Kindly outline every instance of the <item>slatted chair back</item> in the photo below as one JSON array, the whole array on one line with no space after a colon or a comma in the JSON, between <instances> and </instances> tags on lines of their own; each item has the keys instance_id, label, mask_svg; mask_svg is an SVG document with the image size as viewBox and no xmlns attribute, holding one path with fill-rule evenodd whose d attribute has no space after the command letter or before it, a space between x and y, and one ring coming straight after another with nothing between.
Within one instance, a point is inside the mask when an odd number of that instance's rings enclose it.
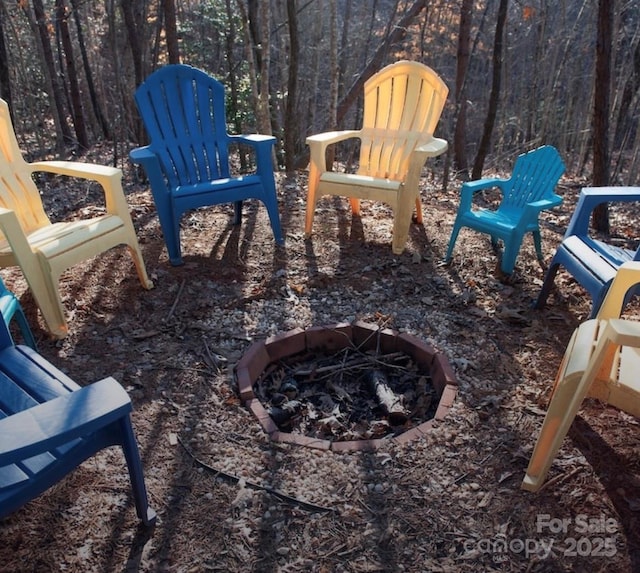
<instances>
[{"instance_id":1,"label":"slatted chair back","mask_svg":"<svg viewBox=\"0 0 640 573\"><path fill-rule=\"evenodd\" d=\"M413 61L400 61L386 67L367 81L364 88L364 105L358 173L369 177L402 181L406 178L411 156L415 149L431 140L442 113L448 93L447 86L437 73L427 66Z\"/></svg>"}]
</instances>

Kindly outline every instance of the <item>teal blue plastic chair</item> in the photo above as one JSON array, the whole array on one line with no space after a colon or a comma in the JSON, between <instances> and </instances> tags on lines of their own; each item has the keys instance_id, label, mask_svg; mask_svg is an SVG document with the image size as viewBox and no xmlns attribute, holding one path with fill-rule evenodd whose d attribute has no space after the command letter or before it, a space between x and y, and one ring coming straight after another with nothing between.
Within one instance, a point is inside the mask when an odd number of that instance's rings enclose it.
<instances>
[{"instance_id":1,"label":"teal blue plastic chair","mask_svg":"<svg viewBox=\"0 0 640 573\"><path fill-rule=\"evenodd\" d=\"M187 210L223 203L234 203L234 224L241 224L242 202L247 199L257 199L266 206L276 242L280 244L284 242L281 230L272 160L274 137L265 135L229 135L226 126L224 87L220 82L202 71L187 65L178 64L164 66L149 76L136 90L135 100L150 140L149 145L130 151L130 159L143 167L149 180L171 264L182 265L180 242L180 219ZM233 175L230 166L230 147L242 144L252 149L255 168L249 175Z\"/></svg>"},{"instance_id":2,"label":"teal blue plastic chair","mask_svg":"<svg viewBox=\"0 0 640 573\"><path fill-rule=\"evenodd\" d=\"M129 471L137 514L146 526L155 524L156 514L149 506L140 457L130 419L132 407L128 394L115 379L109 377L82 388L32 349L23 345L14 345L5 321L0 321L0 519L6 517L57 483L84 461L106 447L121 446Z\"/></svg>"},{"instance_id":3,"label":"teal blue plastic chair","mask_svg":"<svg viewBox=\"0 0 640 573\"><path fill-rule=\"evenodd\" d=\"M453 250L461 228L465 227L490 235L492 247L497 251L500 239L504 246L500 265L502 272L508 275L512 273L525 235L530 232L533 236L536 254L539 261L543 260L540 229L538 219L541 212L561 204L562 198L555 193L555 187L565 170L565 166L557 150L551 146L543 146L521 155L517 158L510 179L489 178L463 183L460 203L449 242L445 259L447 263L451 262ZM498 188L503 196L497 210L477 208L473 205L474 195L480 191L492 188Z\"/></svg>"},{"instance_id":4,"label":"teal blue plastic chair","mask_svg":"<svg viewBox=\"0 0 640 573\"><path fill-rule=\"evenodd\" d=\"M578 202L561 243L558 247L547 270L544 281L534 306L537 310L543 308L552 289L557 272L561 266L592 296L592 307L590 318L595 317L620 267L625 263L631 261L640 261L640 247L632 249L617 245L598 236L590 227L592 212L599 205L605 203L640 203L640 187L596 187L582 189ZM640 289L634 288L628 293L625 302L638 293Z\"/></svg>"},{"instance_id":5,"label":"teal blue plastic chair","mask_svg":"<svg viewBox=\"0 0 640 573\"><path fill-rule=\"evenodd\" d=\"M35 339L19 301L12 291L8 290L3 280L0 277L0 313L5 323L8 327L12 319L15 318L25 343L33 349L37 350Z\"/></svg>"}]
</instances>

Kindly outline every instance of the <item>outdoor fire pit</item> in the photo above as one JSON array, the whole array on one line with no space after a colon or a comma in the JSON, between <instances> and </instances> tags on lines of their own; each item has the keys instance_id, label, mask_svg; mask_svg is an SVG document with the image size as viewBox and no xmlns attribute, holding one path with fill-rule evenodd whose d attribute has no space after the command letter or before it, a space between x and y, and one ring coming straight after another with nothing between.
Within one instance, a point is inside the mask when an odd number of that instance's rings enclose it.
<instances>
[{"instance_id":1,"label":"outdoor fire pit","mask_svg":"<svg viewBox=\"0 0 640 573\"><path fill-rule=\"evenodd\" d=\"M443 420L457 395L457 383L452 369L446 357L416 337L362 322L354 322L292 330L255 343L244 353L235 370L240 396L272 440L334 451L376 450L386 439L403 443L419 438L431 429L435 421Z\"/></svg>"}]
</instances>

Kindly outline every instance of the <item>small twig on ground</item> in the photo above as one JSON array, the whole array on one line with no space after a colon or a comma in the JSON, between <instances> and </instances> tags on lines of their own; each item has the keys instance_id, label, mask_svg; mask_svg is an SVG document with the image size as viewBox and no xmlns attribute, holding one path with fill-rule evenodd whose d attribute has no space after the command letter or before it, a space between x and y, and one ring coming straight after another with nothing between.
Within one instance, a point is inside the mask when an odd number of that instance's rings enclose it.
<instances>
[{"instance_id":1,"label":"small twig on ground","mask_svg":"<svg viewBox=\"0 0 640 573\"><path fill-rule=\"evenodd\" d=\"M457 484L465 479L471 472L472 471L466 471L455 479L453 483L453 484ZM481 460L480 461L478 465L482 466L483 465L494 455L495 451L491 452L487 455Z\"/></svg>"},{"instance_id":2,"label":"small twig on ground","mask_svg":"<svg viewBox=\"0 0 640 573\"><path fill-rule=\"evenodd\" d=\"M380 339L379 336L380 331L390 322L391 318L390 317L385 319L381 325L378 325L377 330L374 331L362 341L362 343L355 347L356 350L361 352L361 348L375 335L378 336L377 343L377 352L379 352Z\"/></svg>"},{"instance_id":3,"label":"small twig on ground","mask_svg":"<svg viewBox=\"0 0 640 573\"><path fill-rule=\"evenodd\" d=\"M335 508L329 508L321 506L295 498L277 490L247 480L243 478L246 487L257 490L263 491L289 503L297 505L302 509L312 512L334 512ZM178 440L181 445L197 465L210 472L216 476L220 476L237 483L240 481L240 478L234 475L218 469L200 460L188 447L178 435Z\"/></svg>"},{"instance_id":4,"label":"small twig on ground","mask_svg":"<svg viewBox=\"0 0 640 573\"><path fill-rule=\"evenodd\" d=\"M203 336L202 340L205 351L205 361L210 368L215 370L215 374L220 374L222 370L223 365L226 360L223 356L215 354L211 351L208 345L204 336Z\"/></svg>"},{"instance_id":5,"label":"small twig on ground","mask_svg":"<svg viewBox=\"0 0 640 573\"><path fill-rule=\"evenodd\" d=\"M186 280L183 280L180 285L178 292L170 310L166 318L168 320L172 317L174 313L182 293L186 283Z\"/></svg>"},{"instance_id":6,"label":"small twig on ground","mask_svg":"<svg viewBox=\"0 0 640 573\"><path fill-rule=\"evenodd\" d=\"M393 365L385 363L384 360L392 361L401 358L406 358L405 354L401 352L396 352L376 357L365 356L361 357L357 356L349 361L345 360L338 364L332 364L320 367L313 367L305 369L294 369L293 374L297 376L309 376L313 374L320 374L328 372L333 372L337 370L344 370L355 369L365 367L370 367L372 363L380 363L390 367Z\"/></svg>"},{"instance_id":7,"label":"small twig on ground","mask_svg":"<svg viewBox=\"0 0 640 573\"><path fill-rule=\"evenodd\" d=\"M579 467L576 467L569 472L557 475L544 483L542 485L538 490L537 494L541 492L546 488L553 486L551 485L556 485L570 478L578 472L582 471L583 468Z\"/></svg>"}]
</instances>

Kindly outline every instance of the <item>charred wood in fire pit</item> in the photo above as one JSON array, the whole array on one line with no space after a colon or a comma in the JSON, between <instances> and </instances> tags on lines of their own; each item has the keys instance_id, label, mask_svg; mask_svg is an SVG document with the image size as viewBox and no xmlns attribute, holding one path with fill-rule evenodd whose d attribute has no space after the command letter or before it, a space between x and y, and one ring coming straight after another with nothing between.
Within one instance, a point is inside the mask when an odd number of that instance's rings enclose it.
<instances>
[{"instance_id":1,"label":"charred wood in fire pit","mask_svg":"<svg viewBox=\"0 0 640 573\"><path fill-rule=\"evenodd\" d=\"M293 418L301 412L303 405L300 401L294 400L289 400L281 403L277 406L271 406L268 411L269 415L278 426L286 426L290 424Z\"/></svg>"},{"instance_id":2,"label":"charred wood in fire pit","mask_svg":"<svg viewBox=\"0 0 640 573\"><path fill-rule=\"evenodd\" d=\"M370 391L375 395L383 411L387 415L390 425L397 426L405 424L409 418L409 413L403 403L402 397L395 393L390 387L385 373L379 370L372 370L367 376L367 380Z\"/></svg>"}]
</instances>

